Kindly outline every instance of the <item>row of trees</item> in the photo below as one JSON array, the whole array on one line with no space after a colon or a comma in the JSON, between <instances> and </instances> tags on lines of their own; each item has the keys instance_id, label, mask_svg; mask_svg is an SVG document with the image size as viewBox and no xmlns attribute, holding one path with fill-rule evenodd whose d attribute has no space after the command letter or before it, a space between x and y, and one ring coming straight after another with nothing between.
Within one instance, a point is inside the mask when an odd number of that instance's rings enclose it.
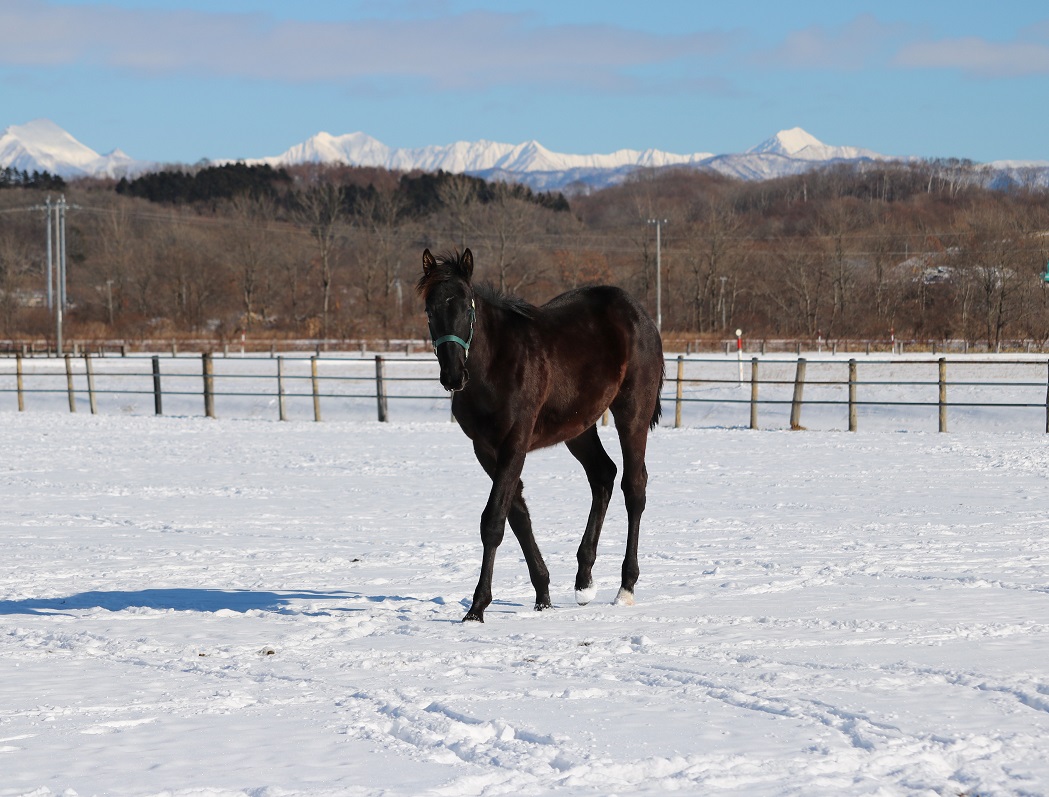
<instances>
[{"instance_id":1,"label":"row of trees","mask_svg":"<svg viewBox=\"0 0 1049 797\"><path fill-rule=\"evenodd\" d=\"M46 190L62 190L66 184L62 177L37 170L30 172L10 167L2 167L0 171L0 189L15 188L22 188Z\"/></svg>"},{"instance_id":2,"label":"row of trees","mask_svg":"<svg viewBox=\"0 0 1049 797\"><path fill-rule=\"evenodd\" d=\"M566 289L590 282L616 282L655 308L655 230L648 220L662 219L662 315L665 334L719 338L739 325L752 337L887 338L893 329L900 336L998 341L1007 338L1049 339L1049 297L1043 275L1049 255L1049 193L1031 189L988 190L972 177L972 168L954 163L911 163L825 170L774 181L747 183L687 169L639 173L622 185L571 199L450 173L406 174L359 168L209 166L154 174L130 181L79 180L67 185L69 293L68 335L84 338L149 338L185 335L351 338L423 338L426 329L414 292L422 249L472 248L480 278L539 303ZM0 194L0 334L8 338L49 335L52 324L42 302L45 228L40 206L47 188L21 186Z\"/></svg>"}]
</instances>

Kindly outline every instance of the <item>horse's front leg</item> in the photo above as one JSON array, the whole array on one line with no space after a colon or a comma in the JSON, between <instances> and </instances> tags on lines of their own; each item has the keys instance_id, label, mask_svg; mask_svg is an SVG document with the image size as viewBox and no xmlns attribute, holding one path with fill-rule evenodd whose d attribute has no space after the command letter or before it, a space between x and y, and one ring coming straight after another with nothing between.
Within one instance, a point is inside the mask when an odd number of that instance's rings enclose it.
<instances>
[{"instance_id":1,"label":"horse's front leg","mask_svg":"<svg viewBox=\"0 0 1049 797\"><path fill-rule=\"evenodd\" d=\"M507 521L517 537L525 557L531 581L536 591L535 608L538 612L552 607L549 591L550 575L534 537L528 508L523 495L523 482L519 479L517 483L507 516ZM494 482L497 472L497 457L494 450L481 441L475 441L474 448L478 460Z\"/></svg>"},{"instance_id":2,"label":"horse's front leg","mask_svg":"<svg viewBox=\"0 0 1049 797\"><path fill-rule=\"evenodd\" d=\"M481 571L471 607L463 620L482 622L485 609L489 606L492 600L492 581L496 551L502 540L509 511L517 490L525 459L524 451L500 457L493 474L493 485L488 502L481 516L480 531L483 550Z\"/></svg>"}]
</instances>

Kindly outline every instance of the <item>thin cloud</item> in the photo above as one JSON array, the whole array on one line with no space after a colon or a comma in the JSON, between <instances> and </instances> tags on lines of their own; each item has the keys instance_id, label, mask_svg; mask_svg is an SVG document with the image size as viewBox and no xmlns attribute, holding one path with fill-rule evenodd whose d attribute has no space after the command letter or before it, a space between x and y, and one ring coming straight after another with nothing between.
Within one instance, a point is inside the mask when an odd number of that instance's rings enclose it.
<instances>
[{"instance_id":1,"label":"thin cloud","mask_svg":"<svg viewBox=\"0 0 1049 797\"><path fill-rule=\"evenodd\" d=\"M969 37L929 42L912 43L901 50L893 61L894 66L909 68L958 70L970 76L984 78L1008 78L1049 74L1049 35L1042 41L993 42L977 37ZM1049 26L1043 26L1044 33L1049 34Z\"/></svg>"},{"instance_id":2,"label":"thin cloud","mask_svg":"<svg viewBox=\"0 0 1049 797\"><path fill-rule=\"evenodd\" d=\"M130 10L104 5L66 6L29 0L0 1L0 29L9 32L0 55L0 63L16 66L92 65L147 75L189 74L291 82L336 82L351 85L372 82L405 81L439 90L484 89L498 86L547 84L610 91L628 91L636 83L629 75L652 65L698 61L722 52L727 38L713 33L658 35L606 25L549 25L529 14L474 12L421 19L369 19L356 22L279 21L264 15Z\"/></svg>"},{"instance_id":3,"label":"thin cloud","mask_svg":"<svg viewBox=\"0 0 1049 797\"><path fill-rule=\"evenodd\" d=\"M840 28L832 29L819 25L791 32L777 48L756 57L757 61L763 65L778 66L796 69L831 69L858 70L886 57L887 50L893 42L906 34L908 26L901 24L885 24L869 14L862 14Z\"/></svg>"}]
</instances>

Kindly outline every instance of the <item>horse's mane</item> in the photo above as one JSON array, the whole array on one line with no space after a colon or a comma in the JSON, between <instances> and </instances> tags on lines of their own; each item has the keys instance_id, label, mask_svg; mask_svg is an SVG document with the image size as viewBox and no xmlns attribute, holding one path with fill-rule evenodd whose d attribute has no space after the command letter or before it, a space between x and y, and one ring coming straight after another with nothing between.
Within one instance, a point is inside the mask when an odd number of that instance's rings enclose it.
<instances>
[{"instance_id":1,"label":"horse's mane","mask_svg":"<svg viewBox=\"0 0 1049 797\"><path fill-rule=\"evenodd\" d=\"M435 257L435 266L425 271L416 286L417 292L425 297L438 284L456 278L468 279L466 268L462 261L463 255L457 251L450 253L443 253ZM491 306L528 319L535 318L539 309L522 298L500 292L487 281L472 287L476 295Z\"/></svg>"},{"instance_id":2,"label":"horse's mane","mask_svg":"<svg viewBox=\"0 0 1049 797\"><path fill-rule=\"evenodd\" d=\"M489 305L528 319L535 318L539 309L522 298L500 292L488 282L478 284L474 288L475 294Z\"/></svg>"},{"instance_id":3,"label":"horse's mane","mask_svg":"<svg viewBox=\"0 0 1049 797\"><path fill-rule=\"evenodd\" d=\"M435 257L436 265L423 273L416 285L417 292L425 298L435 285L449 280L456 276L465 277L465 267L462 261L462 254L457 251L453 253L443 253Z\"/></svg>"}]
</instances>

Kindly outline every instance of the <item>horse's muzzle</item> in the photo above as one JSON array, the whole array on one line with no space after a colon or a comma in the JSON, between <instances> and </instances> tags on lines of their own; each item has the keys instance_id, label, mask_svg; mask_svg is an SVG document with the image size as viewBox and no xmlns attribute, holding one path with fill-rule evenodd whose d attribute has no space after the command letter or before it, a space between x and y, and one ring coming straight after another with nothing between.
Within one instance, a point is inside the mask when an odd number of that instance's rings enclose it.
<instances>
[{"instance_id":1,"label":"horse's muzzle","mask_svg":"<svg viewBox=\"0 0 1049 797\"><path fill-rule=\"evenodd\" d=\"M464 389L469 380L469 373L464 367L459 374L457 379L442 373L440 381L443 387L450 392L458 392Z\"/></svg>"}]
</instances>

